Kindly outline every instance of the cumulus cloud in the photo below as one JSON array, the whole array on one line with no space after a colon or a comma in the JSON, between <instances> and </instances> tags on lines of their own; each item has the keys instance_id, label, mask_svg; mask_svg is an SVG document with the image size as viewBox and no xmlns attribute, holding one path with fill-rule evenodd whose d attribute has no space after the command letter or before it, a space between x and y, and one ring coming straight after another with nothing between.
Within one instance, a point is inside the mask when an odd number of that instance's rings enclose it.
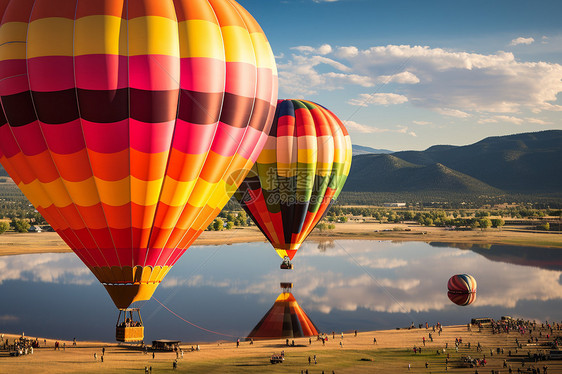
<instances>
[{"instance_id":1,"label":"cumulus cloud","mask_svg":"<svg viewBox=\"0 0 562 374\"><path fill-rule=\"evenodd\" d=\"M500 51L492 54L482 54L421 46L399 45L376 46L366 49L360 49L354 46L344 46L334 47L323 45L317 48L304 46L294 48L295 53L279 65L281 91L292 96L302 97L323 91L343 90L351 87L372 89L364 91L365 95L385 89L388 93L403 97L402 101L414 106L432 110L443 115L462 118L483 114L505 115L510 116L526 109L538 113L544 111L562 111L562 106L556 103L558 96L562 91L562 65L554 63L517 61L512 53ZM347 99L350 105L361 105L361 99ZM380 95L376 98L390 97Z\"/></svg>"},{"instance_id":2,"label":"cumulus cloud","mask_svg":"<svg viewBox=\"0 0 562 374\"><path fill-rule=\"evenodd\" d=\"M512 46L514 46L522 44L527 45L531 44L535 41L534 38L531 37L527 38L522 37L518 37L518 38L512 40L510 44Z\"/></svg>"},{"instance_id":3,"label":"cumulus cloud","mask_svg":"<svg viewBox=\"0 0 562 374\"><path fill-rule=\"evenodd\" d=\"M361 94L358 98L349 100L348 103L355 106L367 106L371 104L380 105L388 105L401 104L407 102L408 100L407 96L391 93L375 93L373 94Z\"/></svg>"}]
</instances>

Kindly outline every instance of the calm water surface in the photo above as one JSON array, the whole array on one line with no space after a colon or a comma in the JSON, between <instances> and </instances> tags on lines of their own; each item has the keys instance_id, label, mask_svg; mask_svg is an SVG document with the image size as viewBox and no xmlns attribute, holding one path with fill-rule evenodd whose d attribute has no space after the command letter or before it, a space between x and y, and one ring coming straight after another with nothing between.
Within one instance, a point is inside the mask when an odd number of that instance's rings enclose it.
<instances>
[{"instance_id":1,"label":"calm water surface","mask_svg":"<svg viewBox=\"0 0 562 374\"><path fill-rule=\"evenodd\" d=\"M279 282L294 282L293 295L321 331L372 330L407 326L412 323L464 324L472 318L488 316L498 318L503 315L540 320L562 320L562 251L558 249L498 246L482 247L467 245L461 248L441 243L358 241L341 240L321 243L310 242L304 245L294 259L295 270L279 270L280 259L268 243L193 247L180 259L155 292L154 297L183 318L213 333L192 326L173 315L154 300L142 303L141 308L147 341L160 338L177 339L184 341L212 341L246 336L270 308L280 292ZM74 254L38 254L0 257L0 331L56 338L113 341L117 312L105 290ZM478 294L475 304L461 308L451 303L446 294L446 282L452 274L467 272L473 275L478 283Z\"/></svg>"}]
</instances>

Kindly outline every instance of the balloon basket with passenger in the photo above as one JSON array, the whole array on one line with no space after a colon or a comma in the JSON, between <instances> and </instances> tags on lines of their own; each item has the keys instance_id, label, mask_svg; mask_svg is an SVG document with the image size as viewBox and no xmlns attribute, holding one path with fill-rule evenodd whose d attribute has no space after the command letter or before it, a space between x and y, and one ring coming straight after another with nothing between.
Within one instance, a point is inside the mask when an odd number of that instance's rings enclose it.
<instances>
[{"instance_id":1,"label":"balloon basket with passenger","mask_svg":"<svg viewBox=\"0 0 562 374\"><path fill-rule=\"evenodd\" d=\"M127 308L125 309L120 309L116 327L116 340L120 342L129 343L143 343L144 337L144 328L139 308Z\"/></svg>"},{"instance_id":2,"label":"balloon basket with passenger","mask_svg":"<svg viewBox=\"0 0 562 374\"><path fill-rule=\"evenodd\" d=\"M280 269L289 269L289 270L293 269L293 265L290 261L290 258L287 256L285 256L280 266Z\"/></svg>"}]
</instances>

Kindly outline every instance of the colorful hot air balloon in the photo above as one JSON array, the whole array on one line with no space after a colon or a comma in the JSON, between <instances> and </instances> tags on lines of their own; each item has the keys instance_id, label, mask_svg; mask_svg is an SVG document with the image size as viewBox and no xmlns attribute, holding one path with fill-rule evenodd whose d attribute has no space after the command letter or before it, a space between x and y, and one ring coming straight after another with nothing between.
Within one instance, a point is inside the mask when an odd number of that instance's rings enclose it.
<instances>
[{"instance_id":1,"label":"colorful hot air balloon","mask_svg":"<svg viewBox=\"0 0 562 374\"><path fill-rule=\"evenodd\" d=\"M281 268L292 268L290 262L303 242L326 212L331 202L337 198L342 189L350 169L352 153L350 138L343 124L332 112L313 102L301 100L283 100L278 102L275 117L265 146L252 170L235 195L237 199L284 260Z\"/></svg>"},{"instance_id":2,"label":"colorful hot air balloon","mask_svg":"<svg viewBox=\"0 0 562 374\"><path fill-rule=\"evenodd\" d=\"M0 3L5 8L0 28L0 98L3 110L0 123L0 161L30 201L103 284L118 308L125 308L135 301L148 300L166 273L225 205L257 158L267 137L277 98L277 74L273 55L264 33L249 13L233 0L9 0ZM231 179L235 170L239 178Z\"/></svg>"},{"instance_id":3,"label":"colorful hot air balloon","mask_svg":"<svg viewBox=\"0 0 562 374\"><path fill-rule=\"evenodd\" d=\"M477 284L475 279L471 275L465 274L459 274L451 277L448 282L448 296L450 300L454 303L458 305L464 306L472 304L475 301L476 297Z\"/></svg>"},{"instance_id":4,"label":"colorful hot air balloon","mask_svg":"<svg viewBox=\"0 0 562 374\"><path fill-rule=\"evenodd\" d=\"M319 334L317 328L305 312L300 306L291 292L292 283L281 283L281 287L283 291L277 298L271 308L254 328L247 337L246 340L257 340L287 338L293 338L315 336Z\"/></svg>"}]
</instances>

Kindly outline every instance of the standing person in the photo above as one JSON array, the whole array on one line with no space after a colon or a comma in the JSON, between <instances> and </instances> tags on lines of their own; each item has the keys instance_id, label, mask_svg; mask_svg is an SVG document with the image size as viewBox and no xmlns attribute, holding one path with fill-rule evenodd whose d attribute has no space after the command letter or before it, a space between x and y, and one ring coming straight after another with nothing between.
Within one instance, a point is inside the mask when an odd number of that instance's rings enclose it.
<instances>
[{"instance_id":1,"label":"standing person","mask_svg":"<svg viewBox=\"0 0 562 374\"><path fill-rule=\"evenodd\" d=\"M308 356L308 363L310 366L311 362L311 358L312 357Z\"/></svg>"},{"instance_id":2,"label":"standing person","mask_svg":"<svg viewBox=\"0 0 562 374\"><path fill-rule=\"evenodd\" d=\"M373 339L373 343L376 344L377 344L377 340L375 336Z\"/></svg>"},{"instance_id":3,"label":"standing person","mask_svg":"<svg viewBox=\"0 0 562 374\"><path fill-rule=\"evenodd\" d=\"M314 364L317 364L317 359L316 355L313 356Z\"/></svg>"},{"instance_id":4,"label":"standing person","mask_svg":"<svg viewBox=\"0 0 562 374\"><path fill-rule=\"evenodd\" d=\"M154 360L155 358L155 353L153 350L152 357Z\"/></svg>"},{"instance_id":5,"label":"standing person","mask_svg":"<svg viewBox=\"0 0 562 374\"><path fill-rule=\"evenodd\" d=\"M240 340L238 337L236 345L237 349L238 348L240 344Z\"/></svg>"},{"instance_id":6,"label":"standing person","mask_svg":"<svg viewBox=\"0 0 562 374\"><path fill-rule=\"evenodd\" d=\"M102 355L106 354L105 353L105 347L102 347Z\"/></svg>"},{"instance_id":7,"label":"standing person","mask_svg":"<svg viewBox=\"0 0 562 374\"><path fill-rule=\"evenodd\" d=\"M73 340L73 346L76 347L77 345L76 337L74 337Z\"/></svg>"},{"instance_id":8,"label":"standing person","mask_svg":"<svg viewBox=\"0 0 562 374\"><path fill-rule=\"evenodd\" d=\"M97 362L97 353L94 353L94 358Z\"/></svg>"}]
</instances>

